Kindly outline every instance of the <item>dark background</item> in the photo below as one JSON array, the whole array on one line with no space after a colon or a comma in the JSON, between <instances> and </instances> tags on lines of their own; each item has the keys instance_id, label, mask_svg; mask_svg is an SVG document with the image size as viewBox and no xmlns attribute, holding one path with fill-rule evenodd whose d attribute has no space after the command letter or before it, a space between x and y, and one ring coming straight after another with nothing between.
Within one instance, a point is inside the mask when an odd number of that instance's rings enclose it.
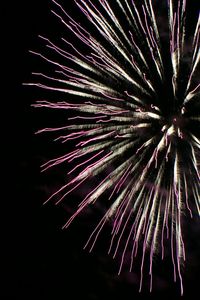
<instances>
[{"instance_id":1,"label":"dark background","mask_svg":"<svg viewBox=\"0 0 200 300\"><path fill-rule=\"evenodd\" d=\"M39 50L41 41L37 38L38 34L43 34L51 37L56 36L60 26L49 10L52 6L51 1L43 0L9 2L4 14L6 33L6 55L2 57L6 64L5 80L6 94L5 98L6 108L5 114L6 118L5 127L8 131L6 142L8 146L8 180L9 186L6 190L6 196L2 198L8 207L8 215L5 222L6 238L4 243L6 254L3 258L5 265L3 289L0 290L0 299L75 299L79 298L91 300L110 299L152 299L173 297L173 299L181 298L178 284L174 284L172 280L172 271L167 261L163 264L156 262L155 286L151 295L145 285L141 294L138 293L138 277L136 273L130 274L124 271L119 278L117 274L119 261L113 261L111 257L107 256L107 249L103 242L107 237L103 235L94 252L90 254L82 249L85 242L93 227L87 219L83 217L72 225L67 231L60 229L71 212L62 207L56 207L51 203L45 206L41 204L63 175L62 170L46 174L40 174L40 164L60 151L46 136L35 136L34 133L37 129L47 125L50 117L44 112L40 112L30 106L38 98L41 92L34 88L22 86L22 83L32 81L31 71L40 71L40 60L29 54L28 50ZM183 273L185 292L183 299L191 298L194 293L198 299L200 274L200 231L199 220L196 216L193 221L189 220L185 227L187 240L186 247L187 261L183 269ZM197 2L193 1L191 6L194 10ZM70 9L71 1L66 0L68 4Z\"/></svg>"}]
</instances>

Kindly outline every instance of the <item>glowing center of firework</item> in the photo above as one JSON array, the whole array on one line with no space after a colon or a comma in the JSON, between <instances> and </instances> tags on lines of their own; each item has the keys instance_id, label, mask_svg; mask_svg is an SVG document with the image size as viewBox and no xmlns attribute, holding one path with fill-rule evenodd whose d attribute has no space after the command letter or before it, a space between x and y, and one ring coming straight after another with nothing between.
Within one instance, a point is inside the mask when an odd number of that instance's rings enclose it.
<instances>
[{"instance_id":1,"label":"glowing center of firework","mask_svg":"<svg viewBox=\"0 0 200 300\"><path fill-rule=\"evenodd\" d=\"M183 138L183 133L182 131L184 130L186 123L186 118L182 115L174 115L169 121L169 128L168 126L164 126L162 129L163 133L167 128L167 136L176 135L176 134L181 138Z\"/></svg>"},{"instance_id":2,"label":"glowing center of firework","mask_svg":"<svg viewBox=\"0 0 200 300\"><path fill-rule=\"evenodd\" d=\"M179 115L177 116L173 116L172 120L172 124L176 127L182 128L184 127L186 122L185 118L181 115L181 116Z\"/></svg>"}]
</instances>

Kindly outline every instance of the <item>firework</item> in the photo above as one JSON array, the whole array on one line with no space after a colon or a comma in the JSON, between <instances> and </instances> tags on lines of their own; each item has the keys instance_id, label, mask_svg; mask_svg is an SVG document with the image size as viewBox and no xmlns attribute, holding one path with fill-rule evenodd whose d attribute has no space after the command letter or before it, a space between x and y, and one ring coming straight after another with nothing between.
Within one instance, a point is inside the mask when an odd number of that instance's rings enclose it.
<instances>
[{"instance_id":1,"label":"firework","mask_svg":"<svg viewBox=\"0 0 200 300\"><path fill-rule=\"evenodd\" d=\"M198 82L200 53L199 40L200 16L197 17L191 45L187 35L186 16L189 17L186 0L165 1L166 19L168 26L165 31L160 26L154 1L148 0L139 1L123 0L110 1L106 0L92 1L74 0L89 25L84 26L69 15L58 2L53 1L55 9L53 13L75 37L74 43L63 38L61 47L46 38L41 37L57 59L51 59L42 54L33 52L55 67L56 75L49 75L41 73L34 73L42 78L42 83L30 83L41 88L54 91L61 101L38 101L34 106L68 112L68 123L58 128L45 128L38 132L50 132L58 134L57 140L74 145L74 149L69 153L49 161L42 166L43 170L65 163L73 163L73 168L68 172L67 183L49 197L48 201L55 198L57 204L64 200L68 194L73 192L87 181L95 177L99 182L85 197L74 214L63 227L66 228L81 211L101 200L102 195L109 192L108 201L109 208L92 233L86 245L91 251L106 222L112 223L111 240L109 251L115 257L122 243L123 247L119 272L120 274L126 253L130 253L130 271L140 245L142 249L140 291L142 287L144 262L147 255L150 263L150 291L152 287L152 276L153 256L159 249L163 260L166 244L170 245L175 280L179 278L182 294L183 290L181 271L181 265L185 258L184 244L182 230L182 212L188 212L192 217L193 207L200 214L199 156L200 142L200 86ZM190 56L188 52L188 44L190 49Z\"/></svg>"}]
</instances>

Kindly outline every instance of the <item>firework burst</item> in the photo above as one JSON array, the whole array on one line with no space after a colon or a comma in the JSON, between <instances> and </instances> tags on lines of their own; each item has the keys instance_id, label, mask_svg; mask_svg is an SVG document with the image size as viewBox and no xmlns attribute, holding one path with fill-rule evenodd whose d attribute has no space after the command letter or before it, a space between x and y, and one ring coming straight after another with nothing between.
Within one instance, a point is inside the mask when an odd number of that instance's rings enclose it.
<instances>
[{"instance_id":1,"label":"firework burst","mask_svg":"<svg viewBox=\"0 0 200 300\"><path fill-rule=\"evenodd\" d=\"M57 133L57 140L74 144L73 151L49 161L41 167L45 170L65 162L74 164L68 174L67 183L46 200L55 199L57 204L64 200L67 195L89 180L95 177L99 182L95 188L90 190L74 214L63 227L66 228L83 209L100 201L102 194L109 192L108 201L109 208L92 233L86 245L92 250L99 235L107 221L112 221L111 242L109 250L115 257L122 243L123 247L119 274L122 268L126 254L130 253L130 271L140 244L142 249L140 291L142 287L144 262L147 255L150 263L150 291L152 287L152 259L159 248L163 259L166 242L170 245L175 281L178 276L183 294L181 265L185 258L184 244L182 230L182 211L188 212L192 216L194 205L200 215L199 154L200 144L200 86L198 82L200 53L199 42L200 17L197 18L190 46L187 37L186 0L166 1L166 21L168 25L165 32L160 27L154 1L148 0L139 1L123 0L110 1L106 0L92 1L73 0L85 17L86 26L82 25L70 16L58 2L52 1L56 7L53 13L75 37L74 43L62 38L63 47L58 46L47 38L41 37L58 58L54 60L39 53L33 52L55 67L56 75L51 76L40 73L34 73L43 78L42 83L30 83L41 88L56 92L56 97L62 97L62 101L38 101L35 106L68 112L68 125L57 128L46 128L39 131ZM188 44L191 48L188 56Z\"/></svg>"}]
</instances>

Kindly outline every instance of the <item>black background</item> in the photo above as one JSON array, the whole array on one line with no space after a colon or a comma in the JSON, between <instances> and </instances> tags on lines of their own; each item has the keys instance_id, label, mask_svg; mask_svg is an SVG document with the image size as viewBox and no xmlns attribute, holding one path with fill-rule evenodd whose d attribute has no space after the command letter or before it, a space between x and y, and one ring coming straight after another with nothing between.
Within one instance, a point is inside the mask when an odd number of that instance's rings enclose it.
<instances>
[{"instance_id":1,"label":"black background","mask_svg":"<svg viewBox=\"0 0 200 300\"><path fill-rule=\"evenodd\" d=\"M84 220L75 222L67 231L63 231L61 228L69 214L63 207L56 207L52 204L42 205L49 190L62 175L62 170L53 175L40 174L39 166L46 158L50 158L58 149L45 136L35 136L34 132L39 128L46 125L49 117L31 107L34 102L40 94L35 88L22 86L22 82L28 82L32 80L31 71L40 71L40 60L29 54L28 50L37 50L41 42L37 37L39 33L51 37L57 35L60 28L50 11L52 1L42 0L29 1L14 1L6 7L4 18L6 31L5 54L6 69L4 77L6 90L4 103L6 103L5 119L4 126L8 130L6 142L9 152L7 173L9 186L3 199L8 204L8 215L5 222L6 234L5 246L6 252L5 261L5 271L3 275L5 282L1 291L1 299L89 299L151 299L172 297L176 299L181 298L178 286L172 282L172 270L167 261L163 264L158 263L157 270L162 269L155 276L155 287L151 295L145 286L142 293L138 294L138 278L134 272L132 276L125 272L119 277L117 276L118 262L107 256L103 238L99 242L95 251L91 254L81 249L93 227ZM194 293L198 299L200 272L200 264L199 221L197 216L191 223L190 219L185 227L187 240L186 246L187 260L183 273L185 291L183 299L191 298ZM193 1L193 9L197 3ZM69 8L72 1L68 1Z\"/></svg>"}]
</instances>

